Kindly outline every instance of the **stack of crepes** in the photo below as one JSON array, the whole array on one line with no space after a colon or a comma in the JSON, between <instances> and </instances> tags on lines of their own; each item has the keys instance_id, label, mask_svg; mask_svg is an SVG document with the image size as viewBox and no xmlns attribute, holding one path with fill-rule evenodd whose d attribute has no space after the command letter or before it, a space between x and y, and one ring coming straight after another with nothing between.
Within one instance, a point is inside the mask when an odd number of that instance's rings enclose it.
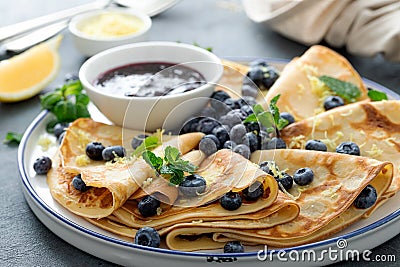
<instances>
[{"instance_id":1,"label":"stack of crepes","mask_svg":"<svg viewBox=\"0 0 400 267\"><path fill-rule=\"evenodd\" d=\"M128 237L133 238L139 228L147 226L157 229L162 236L166 236L167 244L174 229L186 228L186 224L194 225L208 222L212 223L221 222L231 229L262 229L290 221L297 217L299 210L298 204L278 190L278 186L274 178L260 170L256 164L229 150L221 150L205 160L202 152L195 150L204 133L191 133L176 137L164 135L162 145L152 151L157 155L162 157L165 146L173 146L179 149L184 158L199 166L198 173L207 180L207 189L205 193L193 198L180 197L176 186L172 186L163 177L158 177L152 168L141 157L121 158L113 163L90 160L85 154L86 145L90 142L101 142L104 146L121 145L128 149L131 139L140 133L104 124L88 119L78 119L69 126L54 162L54 166L48 174L47 181L53 198L70 211L109 231ZM255 202L244 202L240 208L234 211L223 210L217 199L230 190L240 191L257 181L262 182L265 189L263 196ZM146 195L156 196L162 203L161 208L157 215L145 218L138 212L137 202ZM195 245L181 250L191 250L222 247L222 243L208 241L208 238L199 237ZM81 173L82 180L91 188L83 193L72 186L72 178ZM191 233L181 240L186 243L196 233ZM131 152L127 149L127 155Z\"/></svg>"},{"instance_id":2,"label":"stack of crepes","mask_svg":"<svg viewBox=\"0 0 400 267\"><path fill-rule=\"evenodd\" d=\"M72 212L82 216L94 224L109 231L132 239L139 228L146 226L155 228L164 239L168 248L185 251L222 248L228 240L238 240L245 244L265 244L278 247L289 247L319 240L340 230L359 219L367 216L397 190L398 164L394 170L391 156L399 146L395 142L394 132L388 137L379 136L387 145L385 158L372 159L367 151L376 151L372 143L368 143L370 136L379 135L372 131L373 126L380 133L388 128L370 123L370 129L353 133L351 129L362 129L351 126L363 123L373 115L356 116L364 113L354 108L387 104L392 102L366 103L366 90L359 76L345 59L326 48L318 46L310 49L300 58L293 61L282 71L281 76L265 98L269 99L281 93L279 104L281 111L291 111L299 122L289 126L282 131L282 136L291 148L300 148L305 141L317 134L332 142L338 142L342 134L354 141L364 132L367 150L362 150L362 156L294 149L259 151L253 153L250 161L229 150L220 150L206 159L202 153L196 149L203 133L184 134L178 137L164 136L162 145L153 151L158 156L163 156L163 148L169 145L177 147L185 159L200 167L197 172L207 180L207 191L195 198L183 198L176 187L170 185L164 178L157 176L153 169L140 157L120 159L113 163L96 162L84 157L86 144L92 141L100 142L104 145L122 145L126 148L130 147L130 140L139 133L85 119L78 119L68 128L52 170L48 174L48 182L52 195L59 203ZM357 83L362 91L359 104L346 105L339 114L334 110L311 117L315 111L321 112L321 96L315 88L315 77L325 74ZM261 171L256 164L266 160L274 160L280 168L290 174L303 167L311 167L315 176L313 182L306 186L296 186L284 193L280 190L275 178ZM263 182L265 190L263 196L255 202L244 201L242 206L234 211L224 210L217 200L228 191L240 191L257 181ZM163 202L157 215L145 218L138 212L137 204L140 199L151 193ZM352 203L368 184L374 185L378 195L378 202L370 209L357 209ZM71 184L72 178L80 173L83 181L92 188L85 192L78 191ZM390 121L396 126L400 118L392 113L383 123ZM323 126L333 122L339 122L330 128ZM356 118L350 117L350 107ZM301 110L306 105L308 112ZM393 172L396 176L392 184ZM240 71L241 66L234 65ZM346 118L351 118L346 125Z\"/></svg>"}]
</instances>

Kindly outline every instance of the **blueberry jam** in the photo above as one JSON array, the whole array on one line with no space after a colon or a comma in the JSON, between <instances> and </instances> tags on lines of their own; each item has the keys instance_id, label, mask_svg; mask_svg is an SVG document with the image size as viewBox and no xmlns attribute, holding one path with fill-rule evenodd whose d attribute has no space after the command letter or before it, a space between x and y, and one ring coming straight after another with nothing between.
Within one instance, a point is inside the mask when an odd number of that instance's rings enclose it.
<instances>
[{"instance_id":1,"label":"blueberry jam","mask_svg":"<svg viewBox=\"0 0 400 267\"><path fill-rule=\"evenodd\" d=\"M195 70L185 66L172 63L160 62L144 62L142 63L136 63L123 66L112 69L102 74L95 80L94 85L102 91L110 94L137 97L152 97L182 93L193 90L206 83L204 76Z\"/></svg>"}]
</instances>

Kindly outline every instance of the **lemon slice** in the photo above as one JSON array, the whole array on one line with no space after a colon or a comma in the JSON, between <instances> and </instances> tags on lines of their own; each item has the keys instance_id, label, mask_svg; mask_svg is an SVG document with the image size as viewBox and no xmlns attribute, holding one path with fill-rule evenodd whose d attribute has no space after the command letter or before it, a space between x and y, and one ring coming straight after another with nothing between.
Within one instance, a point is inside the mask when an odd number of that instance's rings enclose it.
<instances>
[{"instance_id":1,"label":"lemon slice","mask_svg":"<svg viewBox=\"0 0 400 267\"><path fill-rule=\"evenodd\" d=\"M7 60L0 61L0 102L15 102L27 99L37 94L45 88L57 75L60 67L60 58L58 53L58 49L62 39L61 34L45 42L35 46L24 52Z\"/></svg>"}]
</instances>

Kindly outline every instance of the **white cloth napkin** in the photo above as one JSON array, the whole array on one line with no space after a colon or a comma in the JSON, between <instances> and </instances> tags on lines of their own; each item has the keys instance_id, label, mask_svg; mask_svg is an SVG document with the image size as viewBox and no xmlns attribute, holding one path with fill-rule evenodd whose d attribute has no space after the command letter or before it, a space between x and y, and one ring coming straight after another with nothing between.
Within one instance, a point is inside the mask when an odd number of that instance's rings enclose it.
<instances>
[{"instance_id":1,"label":"white cloth napkin","mask_svg":"<svg viewBox=\"0 0 400 267\"><path fill-rule=\"evenodd\" d=\"M351 53L364 56L373 56L381 52L388 60L395 61L400 61L400 0L242 0L246 12L250 19L258 23L265 23L273 29L283 35L298 42L308 45L319 43L323 38L329 44L336 47L346 46L347 50Z\"/></svg>"}]
</instances>

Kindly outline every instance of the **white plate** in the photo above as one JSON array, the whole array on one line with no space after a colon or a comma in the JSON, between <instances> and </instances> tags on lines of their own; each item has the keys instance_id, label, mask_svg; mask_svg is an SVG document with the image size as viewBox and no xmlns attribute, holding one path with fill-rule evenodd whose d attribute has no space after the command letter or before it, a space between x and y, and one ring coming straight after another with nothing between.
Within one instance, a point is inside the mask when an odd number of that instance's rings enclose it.
<instances>
[{"instance_id":1,"label":"white plate","mask_svg":"<svg viewBox=\"0 0 400 267\"><path fill-rule=\"evenodd\" d=\"M178 3L181 0L116 0L117 3L131 8L139 10L145 13L149 16L152 17L168 9Z\"/></svg>"},{"instance_id":2,"label":"white plate","mask_svg":"<svg viewBox=\"0 0 400 267\"><path fill-rule=\"evenodd\" d=\"M47 135L55 141L55 137L46 134L46 124L52 119L52 115L44 111L33 121L26 131L19 147L18 156L18 163L25 197L34 214L54 233L72 245L82 250L105 260L126 266L158 266L188 267L203 266L208 263L228 263L243 266L265 266L269 262L260 261L257 257L257 248L252 251L240 254L223 254L219 251L207 252L182 252L159 248L151 248L134 245L132 241L98 228L80 217L73 214L54 201L46 183L46 177L36 175L32 167L35 159L39 156L45 155L52 156L56 150L56 146L44 152L38 144L40 136ZM326 240L305 245L286 249L269 254L267 261L273 261L274 266L319 266L347 259L346 251L355 250L361 253L365 250L371 249L381 244L400 233L400 193L388 201L367 219L361 220ZM301 258L303 250L315 252L317 260L290 261L289 255L296 257L296 252ZM400 99L399 95L369 80L364 80L367 86L386 92L390 98ZM107 119L93 106L89 106L93 119L107 123ZM330 249L337 250L333 254L336 258L321 255L322 251ZM282 261L282 257L286 257L287 261Z\"/></svg>"}]
</instances>

